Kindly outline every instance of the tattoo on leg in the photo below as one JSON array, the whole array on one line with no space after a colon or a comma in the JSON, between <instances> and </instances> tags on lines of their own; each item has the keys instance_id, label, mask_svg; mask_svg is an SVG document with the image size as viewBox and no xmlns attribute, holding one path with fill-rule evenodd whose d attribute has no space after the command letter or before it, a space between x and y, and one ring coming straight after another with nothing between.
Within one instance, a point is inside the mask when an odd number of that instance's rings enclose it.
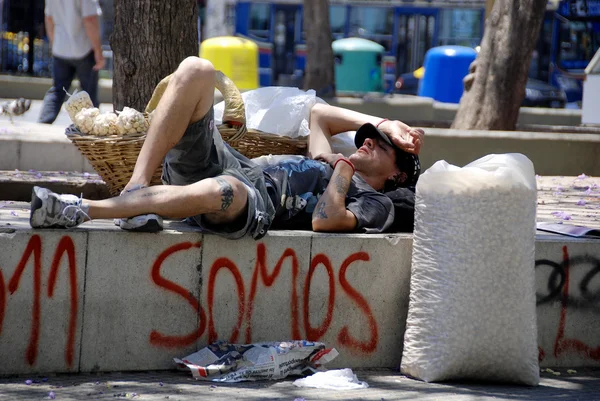
<instances>
[{"instance_id":1,"label":"tattoo on leg","mask_svg":"<svg viewBox=\"0 0 600 401\"><path fill-rule=\"evenodd\" d=\"M162 194L168 191L165 189L159 189L161 190L157 190L143 194L141 197L149 197ZM128 193L131 194L136 195L135 192L131 192L133 193Z\"/></svg>"},{"instance_id":2,"label":"tattoo on leg","mask_svg":"<svg viewBox=\"0 0 600 401\"><path fill-rule=\"evenodd\" d=\"M221 211L226 211L233 202L234 196L233 188L229 182L222 178L217 177L216 180L220 185L221 201Z\"/></svg>"},{"instance_id":3,"label":"tattoo on leg","mask_svg":"<svg viewBox=\"0 0 600 401\"><path fill-rule=\"evenodd\" d=\"M317 204L316 215L317 217L321 219L327 219L328 217L325 211L326 203L325 201L321 201Z\"/></svg>"},{"instance_id":4,"label":"tattoo on leg","mask_svg":"<svg viewBox=\"0 0 600 401\"><path fill-rule=\"evenodd\" d=\"M348 191L349 187L349 180L344 177L340 175L337 175L335 179L334 183L336 187L336 192L343 195L346 195Z\"/></svg>"}]
</instances>

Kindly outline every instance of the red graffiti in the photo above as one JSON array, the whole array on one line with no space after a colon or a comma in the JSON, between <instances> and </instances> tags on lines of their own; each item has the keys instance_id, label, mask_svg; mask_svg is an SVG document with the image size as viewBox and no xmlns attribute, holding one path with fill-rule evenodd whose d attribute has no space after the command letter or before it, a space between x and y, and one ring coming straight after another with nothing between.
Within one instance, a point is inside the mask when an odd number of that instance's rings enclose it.
<instances>
[{"instance_id":1,"label":"red graffiti","mask_svg":"<svg viewBox=\"0 0 600 401\"><path fill-rule=\"evenodd\" d=\"M31 326L28 346L26 352L26 360L29 365L34 365L37 359L40 332L42 267L41 261L42 245L41 236L33 235L29 241L25 250L8 284L8 289L11 295L18 290L20 281L26 266L32 255L34 264L33 283L33 302ZM69 324L65 354L66 363L70 369L73 365L77 322L78 302L75 249L72 239L68 236L63 236L56 248L50 270L50 275L48 281L48 297L52 298L62 257L66 253L68 257L69 269L70 298L71 303ZM7 303L4 280L0 270L0 333Z\"/></svg>"},{"instance_id":2,"label":"red graffiti","mask_svg":"<svg viewBox=\"0 0 600 401\"><path fill-rule=\"evenodd\" d=\"M165 278L160 275L160 270L165 260L174 253L192 248L201 248L201 243L184 242L169 247L158 256L152 267L151 274L151 279L156 285L179 295L186 300L199 315L199 322L197 330L183 336L170 336L164 335L155 330L150 333L150 343L155 346L172 347L181 347L191 345L203 334L206 324L206 316L204 311L197 300L191 293L182 287Z\"/></svg>"},{"instance_id":3,"label":"red graffiti","mask_svg":"<svg viewBox=\"0 0 600 401\"><path fill-rule=\"evenodd\" d=\"M291 323L292 339L298 340L302 338L299 328L297 282L299 271L298 259L294 251L289 248L286 249L276 264L272 274L269 275L266 260L266 246L262 243L257 244L257 255L255 267L252 278L250 294L246 319L247 323L245 340L247 344L252 342L252 316L257 287L258 277L260 276L265 287L271 287L280 273L284 261L289 257L292 265L292 286L290 311L291 319Z\"/></svg>"},{"instance_id":4,"label":"red graffiti","mask_svg":"<svg viewBox=\"0 0 600 401\"><path fill-rule=\"evenodd\" d=\"M6 294L4 277L1 269L0 271L0 334L2 333L3 323L5 313L6 305Z\"/></svg>"},{"instance_id":5,"label":"red graffiti","mask_svg":"<svg viewBox=\"0 0 600 401\"><path fill-rule=\"evenodd\" d=\"M73 365L75 341L77 323L78 301L75 248L73 241L69 236L63 236L57 246L51 266L48 284L48 297L52 298L54 291L61 259L63 254L66 253L68 257L69 274L70 296L71 303L69 324L67 344L65 355L66 361L69 368Z\"/></svg>"},{"instance_id":6,"label":"red graffiti","mask_svg":"<svg viewBox=\"0 0 600 401\"><path fill-rule=\"evenodd\" d=\"M243 322L245 306L245 293L243 279L236 265L230 260L226 258L219 258L212 265L209 276L208 291L209 325L208 340L209 344L217 340L217 335L214 324L212 309L214 304L214 287L218 271L222 268L228 269L234 277L238 293L238 317L237 322L230 337L229 342L234 343L236 342Z\"/></svg>"},{"instance_id":7,"label":"red graffiti","mask_svg":"<svg viewBox=\"0 0 600 401\"><path fill-rule=\"evenodd\" d=\"M313 257L304 282L302 305L304 322L304 333L300 331L299 318L298 281L299 267L297 255L293 249L286 248L270 274L267 264L267 247L262 243L258 243L256 250L256 261L250 285L249 297L246 303L246 292L244 280L237 265L229 259L224 257L217 258L211 266L207 285L208 329L207 341L211 343L224 336L217 333L215 326L214 306L216 295L216 285L222 269L229 271L233 277L238 297L236 322L230 333L228 341L234 343L238 341L241 330L245 325L245 343L252 343L252 318L257 292L259 279L265 287L272 287L278 278L287 259L291 262L291 291L290 310L292 339L306 339L312 341L318 341L326 335L333 321L336 292L336 279L331 261L325 254L318 254ZM340 345L361 353L371 353L376 350L378 342L378 327L368 302L347 280L346 271L352 263L359 261L370 261L369 255L364 252L358 252L345 259L341 266L338 280L343 291L365 316L370 335L367 341L362 342L351 336L349 328L345 325L336 336ZM165 337L153 330L150 339L151 344L169 347L178 347L191 344L204 334L204 312L198 301L186 290L161 277L159 271L163 262L170 254L190 247L189 242L170 247L159 256L152 269L152 280L158 285L185 298L201 314L201 323L196 332L180 337ZM309 302L311 295L311 285L314 273L321 264L325 270L329 279L327 309L323 322L317 327L312 327L309 320Z\"/></svg>"},{"instance_id":8,"label":"red graffiti","mask_svg":"<svg viewBox=\"0 0 600 401\"><path fill-rule=\"evenodd\" d=\"M308 341L317 341L323 337L329 328L330 325L333 318L333 314L335 298L335 278L330 260L325 254L317 254L312 260L306 280L303 303L304 307L304 326ZM316 328L311 327L309 319L309 305L311 280L316 267L320 265L323 265L327 272L329 283L329 292L326 317L321 326Z\"/></svg>"},{"instance_id":9,"label":"red graffiti","mask_svg":"<svg viewBox=\"0 0 600 401\"><path fill-rule=\"evenodd\" d=\"M39 235L33 235L28 244L8 285L9 292L12 294L18 289L20 278L32 253L34 257L34 275L33 279L34 283L34 296L32 312L32 321L29 342L26 353L26 360L32 366L35 362L37 357L38 351L40 324L40 303L41 281L41 251L42 243Z\"/></svg>"},{"instance_id":10,"label":"red graffiti","mask_svg":"<svg viewBox=\"0 0 600 401\"><path fill-rule=\"evenodd\" d=\"M339 278L340 284L348 296L355 302L366 317L368 321L368 325L371 335L370 340L366 342L360 342L351 337L347 326L343 327L338 336L338 341L342 344L350 348L354 348L360 350L365 353L369 353L375 351L378 341L378 327L368 303L361 294L350 285L346 278L346 271L350 264L356 261L370 261L369 255L364 252L358 252L348 257L342 264L339 274Z\"/></svg>"},{"instance_id":11,"label":"red graffiti","mask_svg":"<svg viewBox=\"0 0 600 401\"><path fill-rule=\"evenodd\" d=\"M570 351L574 351L581 353L594 360L600 360L600 347L593 348L582 342L576 339L565 338L565 332L567 313L569 294L569 276L570 272L568 248L564 245L563 250L563 258L565 269L565 281L563 289L563 293L560 317L558 331L554 346L554 356L558 358L561 355Z\"/></svg>"}]
</instances>

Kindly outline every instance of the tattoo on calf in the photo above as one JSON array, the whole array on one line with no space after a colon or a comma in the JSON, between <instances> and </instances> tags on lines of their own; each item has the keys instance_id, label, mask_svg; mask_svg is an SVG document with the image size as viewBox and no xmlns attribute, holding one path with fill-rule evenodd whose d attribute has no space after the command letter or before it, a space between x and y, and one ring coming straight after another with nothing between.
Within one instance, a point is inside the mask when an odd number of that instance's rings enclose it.
<instances>
[{"instance_id":1,"label":"tattoo on calf","mask_svg":"<svg viewBox=\"0 0 600 401\"><path fill-rule=\"evenodd\" d=\"M220 184L221 202L221 211L226 211L233 202L234 196L234 192L232 187L230 183L224 179L219 177L215 179Z\"/></svg>"},{"instance_id":2,"label":"tattoo on calf","mask_svg":"<svg viewBox=\"0 0 600 401\"><path fill-rule=\"evenodd\" d=\"M149 197L162 194L168 191L165 189L159 189L161 190L157 190L150 192L148 192L140 196L143 197ZM138 195L134 192L133 193L134 195Z\"/></svg>"},{"instance_id":3,"label":"tattoo on calf","mask_svg":"<svg viewBox=\"0 0 600 401\"><path fill-rule=\"evenodd\" d=\"M327 219L328 217L325 211L326 203L325 201L321 201L317 204L316 215L317 217L321 219Z\"/></svg>"},{"instance_id":4,"label":"tattoo on calf","mask_svg":"<svg viewBox=\"0 0 600 401\"><path fill-rule=\"evenodd\" d=\"M349 180L346 178L339 175L337 175L334 181L335 186L336 188L336 192L339 194L346 195L348 191L349 187Z\"/></svg>"}]
</instances>

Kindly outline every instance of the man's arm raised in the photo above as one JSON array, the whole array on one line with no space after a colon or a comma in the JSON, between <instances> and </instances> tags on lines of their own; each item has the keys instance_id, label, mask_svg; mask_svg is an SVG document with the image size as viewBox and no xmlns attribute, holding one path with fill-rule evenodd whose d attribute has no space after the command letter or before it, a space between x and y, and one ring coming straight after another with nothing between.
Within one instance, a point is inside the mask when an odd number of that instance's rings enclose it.
<instances>
[{"instance_id":1,"label":"man's arm raised","mask_svg":"<svg viewBox=\"0 0 600 401\"><path fill-rule=\"evenodd\" d=\"M415 129L399 121L392 121L377 117L342 108L319 103L314 105L311 111L309 127L310 128L309 143L309 157L314 157L319 154L332 153L332 149L330 140L332 136L343 132L352 131L356 131L361 126L366 123L370 123L376 125L380 123L379 128L383 132L399 147L409 153L419 154L424 138L424 132L420 129Z\"/></svg>"}]
</instances>

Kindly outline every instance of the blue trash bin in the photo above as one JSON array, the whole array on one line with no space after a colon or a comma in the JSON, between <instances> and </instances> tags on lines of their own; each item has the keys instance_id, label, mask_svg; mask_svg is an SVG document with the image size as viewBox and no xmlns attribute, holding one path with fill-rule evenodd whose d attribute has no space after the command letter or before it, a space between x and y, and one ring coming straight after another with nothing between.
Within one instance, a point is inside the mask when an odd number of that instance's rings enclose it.
<instances>
[{"instance_id":1,"label":"blue trash bin","mask_svg":"<svg viewBox=\"0 0 600 401\"><path fill-rule=\"evenodd\" d=\"M430 97L437 101L451 103L459 103L463 92L463 79L468 73L469 66L475 59L478 53L473 49L468 47L458 46L439 46L431 49L427 51L424 64L425 72L419 87L418 96Z\"/></svg>"}]
</instances>

